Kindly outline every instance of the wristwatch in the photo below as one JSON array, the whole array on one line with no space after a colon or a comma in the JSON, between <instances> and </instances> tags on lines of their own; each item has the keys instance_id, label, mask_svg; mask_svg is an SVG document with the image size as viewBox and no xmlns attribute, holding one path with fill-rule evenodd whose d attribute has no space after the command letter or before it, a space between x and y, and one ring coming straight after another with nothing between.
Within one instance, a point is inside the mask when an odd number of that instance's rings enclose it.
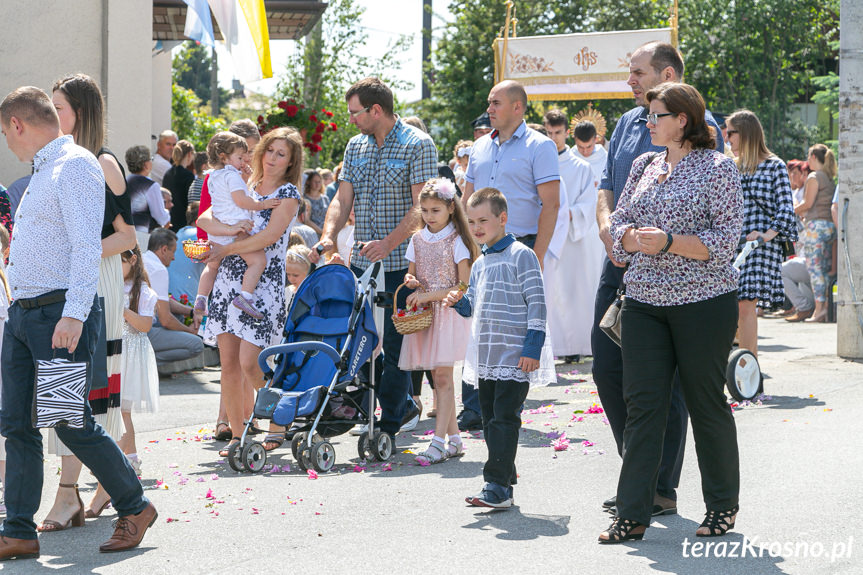
<instances>
[{"instance_id":1,"label":"wristwatch","mask_svg":"<svg viewBox=\"0 0 863 575\"><path fill-rule=\"evenodd\" d=\"M667 233L667 241L664 247L658 252L663 254L667 253L671 246L673 242L673 236L671 233Z\"/></svg>"}]
</instances>

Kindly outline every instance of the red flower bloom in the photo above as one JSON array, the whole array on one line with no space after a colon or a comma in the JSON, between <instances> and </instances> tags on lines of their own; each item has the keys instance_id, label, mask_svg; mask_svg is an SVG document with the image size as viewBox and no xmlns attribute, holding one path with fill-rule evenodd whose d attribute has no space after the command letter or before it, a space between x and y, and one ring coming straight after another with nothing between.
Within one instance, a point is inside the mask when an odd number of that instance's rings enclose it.
<instances>
[{"instance_id":1,"label":"red flower bloom","mask_svg":"<svg viewBox=\"0 0 863 575\"><path fill-rule=\"evenodd\" d=\"M286 101L280 101L277 105L277 107L287 110L288 105Z\"/></svg>"},{"instance_id":2,"label":"red flower bloom","mask_svg":"<svg viewBox=\"0 0 863 575\"><path fill-rule=\"evenodd\" d=\"M321 142L322 140L322 136L320 133L316 132L311 136L311 141L315 143L316 144Z\"/></svg>"},{"instance_id":3,"label":"red flower bloom","mask_svg":"<svg viewBox=\"0 0 863 575\"><path fill-rule=\"evenodd\" d=\"M333 123L330 123L330 127L332 131L337 131L337 126L335 122L331 122Z\"/></svg>"},{"instance_id":4,"label":"red flower bloom","mask_svg":"<svg viewBox=\"0 0 863 575\"><path fill-rule=\"evenodd\" d=\"M334 115L334 113L330 111L325 111L326 116L329 117L333 117Z\"/></svg>"},{"instance_id":5,"label":"red flower bloom","mask_svg":"<svg viewBox=\"0 0 863 575\"><path fill-rule=\"evenodd\" d=\"M297 106L293 105L289 105L284 108L286 113L289 117L294 117L298 113L299 109Z\"/></svg>"},{"instance_id":6,"label":"red flower bloom","mask_svg":"<svg viewBox=\"0 0 863 575\"><path fill-rule=\"evenodd\" d=\"M324 131L327 126L327 124L322 122L323 123L320 123L316 126L315 131L317 133L321 133Z\"/></svg>"},{"instance_id":7,"label":"red flower bloom","mask_svg":"<svg viewBox=\"0 0 863 575\"><path fill-rule=\"evenodd\" d=\"M259 115L257 119L257 121L259 124L263 124L264 122L264 117L261 115Z\"/></svg>"},{"instance_id":8,"label":"red flower bloom","mask_svg":"<svg viewBox=\"0 0 863 575\"><path fill-rule=\"evenodd\" d=\"M318 120L317 119L316 115L312 114L309 118L310 122L317 123Z\"/></svg>"}]
</instances>

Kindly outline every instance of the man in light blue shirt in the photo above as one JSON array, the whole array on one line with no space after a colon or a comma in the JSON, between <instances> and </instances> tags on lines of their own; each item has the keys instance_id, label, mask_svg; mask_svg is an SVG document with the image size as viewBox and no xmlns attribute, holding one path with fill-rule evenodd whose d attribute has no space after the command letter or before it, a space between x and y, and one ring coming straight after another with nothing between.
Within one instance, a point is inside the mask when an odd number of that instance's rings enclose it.
<instances>
[{"instance_id":1,"label":"man in light blue shirt","mask_svg":"<svg viewBox=\"0 0 863 575\"><path fill-rule=\"evenodd\" d=\"M599 185L597 219L600 235L609 257L605 261L595 302L595 312L591 338L593 357L592 372L603 407L616 442L619 454L623 453L624 445L623 441L627 410L623 394L623 371L620 347L607 337L598 324L613 301L623 280L624 266L611 259L611 238L609 232L609 218L622 192L634 160L645 152L659 152L664 149L652 145L647 123L647 92L663 82L682 82L684 63L678 51L670 44L651 42L637 49L631 58L629 84L633 91L636 107L625 113L618 122L609 142L606 167ZM681 472L686 435L688 414L676 376L669 412L653 510L654 515L676 513L676 490ZM721 132L708 111L705 115L708 124L716 131L717 150L722 151L724 147ZM603 507L613 508L617 497L605 501Z\"/></svg>"},{"instance_id":2,"label":"man in light blue shirt","mask_svg":"<svg viewBox=\"0 0 863 575\"><path fill-rule=\"evenodd\" d=\"M560 180L557 147L551 139L527 127L523 119L527 106L527 95L521 83L508 80L494 86L489 93L487 110L493 131L474 142L465 178L466 182L463 199L465 206L473 191L492 186L501 191L507 200L509 217L506 230L515 235L516 239L533 249L542 265L555 228L560 202ZM464 410L459 417L459 427L464 430L481 429L480 408L476 389L462 382L462 399Z\"/></svg>"}]
</instances>

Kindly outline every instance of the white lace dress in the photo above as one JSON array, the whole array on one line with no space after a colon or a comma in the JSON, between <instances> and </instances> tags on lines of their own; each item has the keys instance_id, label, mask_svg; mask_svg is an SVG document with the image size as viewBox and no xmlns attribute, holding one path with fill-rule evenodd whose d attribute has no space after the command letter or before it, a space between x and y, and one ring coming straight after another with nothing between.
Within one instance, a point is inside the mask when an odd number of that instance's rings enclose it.
<instances>
[{"instance_id":1,"label":"white lace dress","mask_svg":"<svg viewBox=\"0 0 863 575\"><path fill-rule=\"evenodd\" d=\"M158 410L159 398L159 382L156 359L147 334L139 331L124 321L123 326L123 351L121 373L123 384L121 391L121 411L154 412ZM152 319L158 296L147 284L142 284L137 313ZM124 307L129 308L131 283L127 281L124 286Z\"/></svg>"}]
</instances>

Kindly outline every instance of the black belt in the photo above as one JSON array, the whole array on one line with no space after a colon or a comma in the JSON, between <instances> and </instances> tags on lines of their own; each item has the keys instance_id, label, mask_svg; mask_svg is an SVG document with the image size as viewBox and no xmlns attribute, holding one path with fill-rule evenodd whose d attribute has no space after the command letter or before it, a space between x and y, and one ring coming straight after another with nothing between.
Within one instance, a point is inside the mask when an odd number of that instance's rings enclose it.
<instances>
[{"instance_id":1,"label":"black belt","mask_svg":"<svg viewBox=\"0 0 863 575\"><path fill-rule=\"evenodd\" d=\"M34 298L21 298L14 300L24 309L33 309L57 303L66 301L66 290L56 290Z\"/></svg>"},{"instance_id":2,"label":"black belt","mask_svg":"<svg viewBox=\"0 0 863 575\"><path fill-rule=\"evenodd\" d=\"M517 236L516 235L516 240L522 243L528 242L535 241L537 236L536 234L527 234L529 235Z\"/></svg>"}]
</instances>

